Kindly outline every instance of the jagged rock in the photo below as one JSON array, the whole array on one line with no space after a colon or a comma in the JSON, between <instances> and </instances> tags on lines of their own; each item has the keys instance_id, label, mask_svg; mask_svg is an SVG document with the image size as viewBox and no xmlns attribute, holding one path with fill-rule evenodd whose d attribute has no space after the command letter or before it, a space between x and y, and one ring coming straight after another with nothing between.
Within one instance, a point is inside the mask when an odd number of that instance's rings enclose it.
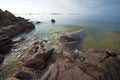
<instances>
[{"instance_id":1,"label":"jagged rock","mask_svg":"<svg viewBox=\"0 0 120 80\"><path fill-rule=\"evenodd\" d=\"M23 72L26 72L26 70L28 75L29 73L30 75L32 70L32 76L33 75L37 76L36 77L35 79L33 77L32 79L31 78L27 80L31 80L33 79L33 80L37 80L36 79L37 78L41 77L41 73L42 75L44 71L48 64L49 63L47 63L49 58L52 56L54 49L47 50L45 51L41 51L37 49L34 53L34 50L35 46L39 44L41 42L36 42L32 44L32 48L31 46L26 55L26 56L19 60L21 61L18 61L18 65L17 63L12 72L12 74L10 74L10 76L6 79L9 79L13 77L18 78L16 79L24 80L22 79L26 78L26 76L22 76L24 75L26 75L26 74L23 74ZM23 71L22 72L22 74L21 76L21 73L18 75L19 74L15 74L20 72ZM24 79L26 80L28 79ZM30 70L30 73L29 72Z\"/></svg>"},{"instance_id":2,"label":"jagged rock","mask_svg":"<svg viewBox=\"0 0 120 80\"><path fill-rule=\"evenodd\" d=\"M50 54L48 50L48 53L41 51L42 52L37 52L35 55L31 56L31 59L30 56L28 61L25 61L25 63L27 66L24 65L20 67L26 67L27 69L22 70L24 71L29 70L33 72L32 74L36 76L38 80L118 80L120 79L119 74L120 76L120 62L119 64L120 58L120 54L117 52L113 50L108 51L108 49L89 49L89 50L85 52L83 56L80 57L84 57L84 60L81 60L78 58L74 60L69 60L71 59L65 58L61 59L52 64L45 70L45 69L43 70L44 63L41 59L46 61L44 57L42 57L49 53ZM32 69L38 72L36 75L34 71L30 70ZM19 66L18 71L21 70ZM116 56L113 56L113 52L114 54ZM17 70L14 71L17 72ZM24 76L21 77L24 78ZM10 78L9 76L8 80ZM100 61L103 60L102 62ZM46 58L48 58L47 56ZM41 63L41 67L40 65ZM13 77L15 77L14 75Z\"/></svg>"},{"instance_id":3,"label":"jagged rock","mask_svg":"<svg viewBox=\"0 0 120 80\"><path fill-rule=\"evenodd\" d=\"M26 22L23 21L19 22L14 25L7 26L3 28L2 29L0 33L1 34L3 34L10 37L14 37L22 33L29 32L33 29L34 29L34 25L30 22Z\"/></svg>"},{"instance_id":4,"label":"jagged rock","mask_svg":"<svg viewBox=\"0 0 120 80\"><path fill-rule=\"evenodd\" d=\"M4 54L9 52L12 46L11 47L12 39L6 36L0 36L0 53Z\"/></svg>"},{"instance_id":5,"label":"jagged rock","mask_svg":"<svg viewBox=\"0 0 120 80\"><path fill-rule=\"evenodd\" d=\"M60 36L57 40L58 40L58 43L61 48L63 52L63 54L64 56L69 58L74 59L80 54L79 51L78 51L81 45L82 40L83 41L85 34L83 30L81 31L80 31L66 35L64 35ZM77 52L76 53L76 51L77 51Z\"/></svg>"},{"instance_id":6,"label":"jagged rock","mask_svg":"<svg viewBox=\"0 0 120 80\"><path fill-rule=\"evenodd\" d=\"M118 80L120 79L119 74L120 76L120 62L119 64L120 59L120 57L119 59L120 54L116 51L109 49L109 52L108 49L88 49L90 50L86 51L84 56L85 60L83 61L79 60L79 59L75 61L65 60L64 59L61 61L56 62L53 64L49 66L49 68L42 76L40 80L47 80L45 79L50 80ZM103 60L104 59L105 60L104 61L101 62L101 60ZM114 57L113 55L114 53ZM106 57L107 56L109 57ZM107 58L105 59L104 58Z\"/></svg>"},{"instance_id":7,"label":"jagged rock","mask_svg":"<svg viewBox=\"0 0 120 80\"><path fill-rule=\"evenodd\" d=\"M36 75L35 75L30 71L23 71L19 72L15 74L14 73L14 77L20 80L37 80Z\"/></svg>"},{"instance_id":8,"label":"jagged rock","mask_svg":"<svg viewBox=\"0 0 120 80\"><path fill-rule=\"evenodd\" d=\"M118 75L120 75L120 70L119 72L120 66L120 65L119 61L118 56L120 56L120 54L116 51L109 49L89 49L86 54L85 57L85 61L84 62L91 65L95 66L98 70L102 70L100 71L106 75L104 76L108 78L108 80L119 80L120 78Z\"/></svg>"},{"instance_id":9,"label":"jagged rock","mask_svg":"<svg viewBox=\"0 0 120 80\"><path fill-rule=\"evenodd\" d=\"M17 19L13 14L6 10L7 11L2 11L0 8L0 25L2 26L6 26L12 24L14 24L13 20L14 21Z\"/></svg>"},{"instance_id":10,"label":"jagged rock","mask_svg":"<svg viewBox=\"0 0 120 80\"><path fill-rule=\"evenodd\" d=\"M1 26L0 31L0 35L4 35L2 34L6 35L7 34L10 38L10 36L15 37L15 36L20 34L24 32L27 32L35 28L32 22L27 22L29 21L21 17L16 17L11 13L8 11L2 11L0 8L0 28Z\"/></svg>"},{"instance_id":11,"label":"jagged rock","mask_svg":"<svg viewBox=\"0 0 120 80\"><path fill-rule=\"evenodd\" d=\"M49 67L49 71L48 69L44 75L41 75L43 76L39 79L42 80L96 80L90 76L86 74L84 73L86 72L84 72L76 65L68 60L63 60L59 62L57 62L53 64Z\"/></svg>"},{"instance_id":12,"label":"jagged rock","mask_svg":"<svg viewBox=\"0 0 120 80\"><path fill-rule=\"evenodd\" d=\"M32 56L32 58L45 60L45 53L46 52L40 51L38 52Z\"/></svg>"},{"instance_id":13,"label":"jagged rock","mask_svg":"<svg viewBox=\"0 0 120 80\"><path fill-rule=\"evenodd\" d=\"M0 56L0 62L1 64L4 59L4 57L1 53Z\"/></svg>"},{"instance_id":14,"label":"jagged rock","mask_svg":"<svg viewBox=\"0 0 120 80\"><path fill-rule=\"evenodd\" d=\"M30 60L26 62L24 66L28 68L31 68L35 70L40 70L44 69L45 65L45 64L44 60L40 59L30 59Z\"/></svg>"},{"instance_id":15,"label":"jagged rock","mask_svg":"<svg viewBox=\"0 0 120 80\"><path fill-rule=\"evenodd\" d=\"M7 11L2 11L0 8L0 52L4 54L4 53L8 53L11 47L10 43L11 44L12 43L11 38L15 37L16 36L26 32L30 32L31 30L35 28L35 27L32 22L30 22L27 20L23 18L14 16L13 14L6 10Z\"/></svg>"}]
</instances>

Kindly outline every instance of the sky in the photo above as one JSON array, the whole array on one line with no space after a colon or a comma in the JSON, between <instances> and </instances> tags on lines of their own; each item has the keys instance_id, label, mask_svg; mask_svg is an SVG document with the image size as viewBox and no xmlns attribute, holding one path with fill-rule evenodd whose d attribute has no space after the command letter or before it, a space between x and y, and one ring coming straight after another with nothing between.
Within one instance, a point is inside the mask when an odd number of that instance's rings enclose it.
<instances>
[{"instance_id":1,"label":"sky","mask_svg":"<svg viewBox=\"0 0 120 80\"><path fill-rule=\"evenodd\" d=\"M11 12L15 14L26 13L55 13L53 12L60 13L78 13L82 15L92 15L90 14L97 15L103 15L120 17L120 8L119 10L120 6L120 0L0 0L0 8L3 10L9 10Z\"/></svg>"}]
</instances>

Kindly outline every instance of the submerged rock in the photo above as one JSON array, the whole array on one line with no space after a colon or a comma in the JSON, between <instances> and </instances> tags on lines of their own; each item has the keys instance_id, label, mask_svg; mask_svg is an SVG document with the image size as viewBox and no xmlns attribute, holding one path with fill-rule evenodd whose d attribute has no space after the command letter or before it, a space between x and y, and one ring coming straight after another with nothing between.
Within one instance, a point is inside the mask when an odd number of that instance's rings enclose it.
<instances>
[{"instance_id":1,"label":"submerged rock","mask_svg":"<svg viewBox=\"0 0 120 80\"><path fill-rule=\"evenodd\" d=\"M79 50L80 47L83 40L85 36L85 32L84 31L81 31L77 32L71 33L67 35L63 35L61 36L57 39L58 41L58 43L61 48L63 52L63 54L64 56L69 58L74 59L81 54L80 51L75 52L77 51L75 50Z\"/></svg>"}]
</instances>

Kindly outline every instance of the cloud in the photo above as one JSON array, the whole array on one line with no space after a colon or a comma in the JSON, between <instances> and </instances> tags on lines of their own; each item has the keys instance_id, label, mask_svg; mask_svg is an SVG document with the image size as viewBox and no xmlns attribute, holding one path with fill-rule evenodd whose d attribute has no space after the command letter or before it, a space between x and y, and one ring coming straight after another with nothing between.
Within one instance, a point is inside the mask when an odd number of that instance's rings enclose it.
<instances>
[{"instance_id":1,"label":"cloud","mask_svg":"<svg viewBox=\"0 0 120 80\"><path fill-rule=\"evenodd\" d=\"M62 12L67 13L78 13L86 15L89 14L98 14L96 15L100 14L102 15L106 14L111 15L115 15L119 13L120 13L119 10L120 0L0 0L0 8L4 9L4 10L6 9L14 13L32 13L30 12L37 13L44 13L59 12L64 13Z\"/></svg>"}]
</instances>

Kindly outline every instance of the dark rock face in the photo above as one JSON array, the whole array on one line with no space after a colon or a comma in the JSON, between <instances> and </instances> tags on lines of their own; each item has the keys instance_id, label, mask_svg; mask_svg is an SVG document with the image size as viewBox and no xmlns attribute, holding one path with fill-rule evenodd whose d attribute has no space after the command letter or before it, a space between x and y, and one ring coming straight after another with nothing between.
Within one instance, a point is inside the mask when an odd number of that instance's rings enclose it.
<instances>
[{"instance_id":1,"label":"dark rock face","mask_svg":"<svg viewBox=\"0 0 120 80\"><path fill-rule=\"evenodd\" d=\"M27 62L26 62L24 66L28 68L30 68L36 70L41 70L45 67L45 63L44 60L40 59L31 59Z\"/></svg>"},{"instance_id":2,"label":"dark rock face","mask_svg":"<svg viewBox=\"0 0 120 80\"><path fill-rule=\"evenodd\" d=\"M23 71L16 73L14 77L15 80L19 80L17 79L22 80L37 80L35 75L33 74L31 73L33 72L28 71L24 72ZM12 80L12 78L10 79ZM9 80L9 79L8 78L8 80Z\"/></svg>"},{"instance_id":3,"label":"dark rock face","mask_svg":"<svg viewBox=\"0 0 120 80\"><path fill-rule=\"evenodd\" d=\"M0 26L5 26L10 25L15 23L13 22L17 20L17 19L13 14L8 11L2 11L0 8Z\"/></svg>"},{"instance_id":4,"label":"dark rock face","mask_svg":"<svg viewBox=\"0 0 120 80\"><path fill-rule=\"evenodd\" d=\"M14 37L20 34L26 32L30 32L33 28L34 30L34 25L30 22L26 22L22 21L24 22L19 22L16 24L9 27L9 28L3 31L7 32L5 34L10 37Z\"/></svg>"},{"instance_id":5,"label":"dark rock face","mask_svg":"<svg viewBox=\"0 0 120 80\"><path fill-rule=\"evenodd\" d=\"M11 13L8 11L2 11L0 8L0 53L4 53L2 54L9 52L10 48L11 48L12 38L18 35L26 32L30 32L31 30L35 28L35 27L32 22L27 22L29 21L25 19L20 17L16 17Z\"/></svg>"},{"instance_id":6,"label":"dark rock face","mask_svg":"<svg viewBox=\"0 0 120 80\"><path fill-rule=\"evenodd\" d=\"M4 57L1 53L0 56L0 62L1 64L4 59Z\"/></svg>"},{"instance_id":7,"label":"dark rock face","mask_svg":"<svg viewBox=\"0 0 120 80\"><path fill-rule=\"evenodd\" d=\"M1 54L8 53L10 50L12 46L11 47L12 39L11 38L4 36L0 36L0 52Z\"/></svg>"},{"instance_id":8,"label":"dark rock face","mask_svg":"<svg viewBox=\"0 0 120 80\"><path fill-rule=\"evenodd\" d=\"M10 37L14 37L20 34L26 32L30 32L33 28L34 30L34 25L30 22L26 22L23 21L19 22L14 25L7 26L1 29L0 30L0 34L3 35Z\"/></svg>"}]
</instances>

